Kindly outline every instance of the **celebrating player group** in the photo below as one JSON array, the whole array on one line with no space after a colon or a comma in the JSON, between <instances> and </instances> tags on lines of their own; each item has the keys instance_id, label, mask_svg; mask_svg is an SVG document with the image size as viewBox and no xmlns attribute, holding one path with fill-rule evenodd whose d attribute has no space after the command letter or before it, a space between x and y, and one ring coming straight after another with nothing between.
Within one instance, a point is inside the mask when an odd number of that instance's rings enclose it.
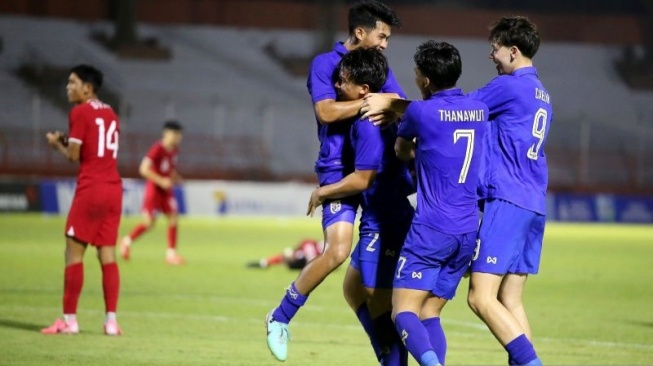
<instances>
[{"instance_id":1,"label":"celebrating player group","mask_svg":"<svg viewBox=\"0 0 653 366\"><path fill-rule=\"evenodd\" d=\"M314 57L307 82L317 122L320 151L315 167L320 186L310 196L308 214L321 205L325 252L307 264L266 319L268 349L281 362L288 358L289 324L314 289L352 253L343 284L344 295L370 339L372 351L381 365L407 365L409 353L422 366L445 365L447 342L440 320L441 309L453 298L464 273L471 272L467 303L507 351L509 365L542 365L531 341L531 329L521 297L529 274L538 274L545 222L545 199L548 177L544 147L553 116L549 93L540 81L532 60L539 48L540 39L536 25L522 16L503 17L490 25L490 58L499 75L477 90L466 94L456 86L462 71L462 60L456 47L446 42L427 41L421 44L414 55L415 83L423 99L419 101L407 101L382 52L387 48L393 27L401 24L394 10L377 1L361 1L349 8L349 37L329 52ZM351 252L356 212L361 208L358 244ZM408 205L407 196L417 191L417 210Z\"/></svg>"},{"instance_id":2,"label":"celebrating player group","mask_svg":"<svg viewBox=\"0 0 653 366\"><path fill-rule=\"evenodd\" d=\"M444 365L447 357L447 340L439 317L444 306L453 298L464 274L470 272L468 304L508 353L509 365L542 365L532 342L531 330L522 298L528 276L539 272L545 218L545 202L548 174L544 150L553 114L550 95L539 79L533 60L540 42L537 26L522 16L501 17L490 26L490 58L499 75L477 90L466 93L456 86L462 72L462 58L454 45L430 40L419 45L413 57L415 84L423 100L409 101L383 55L394 28L401 24L394 10L375 0L364 0L349 8L347 40L336 43L332 51L314 57L307 82L316 119L320 148L315 167L319 183L309 199L307 214L321 207L324 244L312 241L293 268L302 268L277 305L266 317L267 347L279 362L288 359L289 324L316 288L351 256L343 284L343 295L369 337L372 354L382 366L407 365L410 354L421 366ZM75 194L64 231L66 241L63 304L63 317L41 331L46 334L78 333L77 306L84 280L83 258L88 244L95 246L101 267L106 316L103 329L106 335L121 335L116 316L120 279L115 250L122 208L122 183L117 169L119 120L111 108L96 98L103 74L92 66L79 65L71 69L67 86L68 100L77 105L70 111L68 135L58 131L46 134L48 144L69 160L80 164ZM182 179L176 172L176 157L183 127L173 120L164 125L163 138L153 146L141 163L140 172L147 181L142 223L121 241L121 256L130 260L133 242L152 226L158 210L168 217L168 247L165 260L174 266L185 262L177 252L177 207L172 187ZM361 212L358 241L352 251L355 218L360 207ZM284 261L280 254L256 263L262 267ZM417 193L417 209L412 208L407 196Z\"/></svg>"}]
</instances>

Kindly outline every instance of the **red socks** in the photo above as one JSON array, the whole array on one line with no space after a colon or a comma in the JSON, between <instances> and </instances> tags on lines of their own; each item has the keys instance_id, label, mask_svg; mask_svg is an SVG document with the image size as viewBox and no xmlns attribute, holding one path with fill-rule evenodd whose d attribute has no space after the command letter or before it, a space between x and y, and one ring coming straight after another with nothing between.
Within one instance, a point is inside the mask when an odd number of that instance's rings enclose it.
<instances>
[{"instance_id":1,"label":"red socks","mask_svg":"<svg viewBox=\"0 0 653 366\"><path fill-rule=\"evenodd\" d=\"M177 243L177 228L176 224L174 225L170 225L168 228L168 248L171 249L176 249Z\"/></svg>"},{"instance_id":2,"label":"red socks","mask_svg":"<svg viewBox=\"0 0 653 366\"><path fill-rule=\"evenodd\" d=\"M272 265L279 264L283 262L284 258L283 254L277 254L266 258L266 264L268 265Z\"/></svg>"},{"instance_id":3,"label":"red socks","mask_svg":"<svg viewBox=\"0 0 653 366\"><path fill-rule=\"evenodd\" d=\"M84 279L84 270L83 263L76 263L65 267L64 284L63 309L63 314L76 314L79 299L83 285ZM104 296L105 300L106 312L116 312L118 300L120 283L119 272L117 263L113 263L102 265L102 272Z\"/></svg>"},{"instance_id":4,"label":"red socks","mask_svg":"<svg viewBox=\"0 0 653 366\"><path fill-rule=\"evenodd\" d=\"M146 231L147 231L147 227L145 225L141 224L140 224L136 226L129 235L129 236L133 242L135 240L139 237Z\"/></svg>"},{"instance_id":5,"label":"red socks","mask_svg":"<svg viewBox=\"0 0 653 366\"><path fill-rule=\"evenodd\" d=\"M117 263L113 262L102 266L102 272L104 297L105 301L106 312L116 312L119 294L120 282L119 271Z\"/></svg>"},{"instance_id":6,"label":"red socks","mask_svg":"<svg viewBox=\"0 0 653 366\"><path fill-rule=\"evenodd\" d=\"M76 314L78 302L82 290L84 279L84 272L83 263L79 262L65 267L64 280L63 312L65 314Z\"/></svg>"}]
</instances>

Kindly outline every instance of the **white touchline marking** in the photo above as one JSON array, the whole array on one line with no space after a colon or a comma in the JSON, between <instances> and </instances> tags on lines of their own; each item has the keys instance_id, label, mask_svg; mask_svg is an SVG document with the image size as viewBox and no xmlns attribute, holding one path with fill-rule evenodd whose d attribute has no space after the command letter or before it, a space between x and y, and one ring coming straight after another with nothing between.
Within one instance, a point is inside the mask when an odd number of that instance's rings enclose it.
<instances>
[{"instance_id":1,"label":"white touchline marking","mask_svg":"<svg viewBox=\"0 0 653 366\"><path fill-rule=\"evenodd\" d=\"M119 317L138 318L138 317L159 318L172 318L202 321L213 321L222 323L229 322L246 322L252 324L263 324L264 313L260 318L240 318L228 316L195 315L178 313L138 311L119 311ZM629 348L634 349L653 350L653 344L648 344L602 341L596 340L572 338L536 337L535 341L543 341L549 343L573 343L593 347ZM332 328L359 331L363 331L360 325L352 324L319 323L313 322L293 321L293 326L306 327ZM0 305L0 309L10 310L18 312L23 311L47 311L58 312L62 309L55 307L20 306ZM444 324L448 323L455 324L478 330L485 330L485 326L477 324L472 322L449 319L443 319ZM490 335L484 335L479 332L445 331L449 334L456 334L472 338L485 338ZM79 312L90 314L102 315L105 312L98 310L86 309Z\"/></svg>"}]
</instances>

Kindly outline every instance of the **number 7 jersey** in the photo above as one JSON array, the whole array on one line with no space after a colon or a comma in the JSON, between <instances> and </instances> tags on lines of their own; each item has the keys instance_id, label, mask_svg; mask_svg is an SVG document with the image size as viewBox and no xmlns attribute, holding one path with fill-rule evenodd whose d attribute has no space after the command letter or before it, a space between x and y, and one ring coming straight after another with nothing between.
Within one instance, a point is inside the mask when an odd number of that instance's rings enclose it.
<instances>
[{"instance_id":1,"label":"number 7 jersey","mask_svg":"<svg viewBox=\"0 0 653 366\"><path fill-rule=\"evenodd\" d=\"M455 88L437 92L424 101L412 101L406 110L398 131L398 136L411 142L416 137L415 160L417 183L417 207L413 223L425 225L446 234L455 235L472 232L478 229L477 188L477 180L480 164L483 157L483 140L489 124L487 118L489 109L483 102L465 97L460 89Z\"/></svg>"},{"instance_id":2,"label":"number 7 jersey","mask_svg":"<svg viewBox=\"0 0 653 366\"><path fill-rule=\"evenodd\" d=\"M118 142L120 127L119 119L110 106L97 100L90 100L85 103L77 105L71 110L69 117L69 142L80 144L80 165L77 183L77 191L99 184L121 184L121 179L117 168Z\"/></svg>"},{"instance_id":3,"label":"number 7 jersey","mask_svg":"<svg viewBox=\"0 0 653 366\"><path fill-rule=\"evenodd\" d=\"M549 94L539 79L535 67L523 67L510 74L496 77L485 86L469 94L470 97L485 102L489 107L491 125L486 141L486 156L481 167L479 189L482 198L496 198L505 200L525 209L544 215L546 214L546 192L548 181L548 169L544 149L550 126L553 113Z\"/></svg>"}]
</instances>

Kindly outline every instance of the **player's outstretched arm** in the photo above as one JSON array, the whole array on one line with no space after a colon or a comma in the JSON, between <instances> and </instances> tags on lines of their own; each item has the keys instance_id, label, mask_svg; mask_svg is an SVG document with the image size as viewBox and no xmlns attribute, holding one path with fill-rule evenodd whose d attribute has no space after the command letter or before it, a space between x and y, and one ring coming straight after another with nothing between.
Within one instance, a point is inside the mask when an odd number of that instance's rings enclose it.
<instances>
[{"instance_id":1,"label":"player's outstretched arm","mask_svg":"<svg viewBox=\"0 0 653 366\"><path fill-rule=\"evenodd\" d=\"M338 199L354 195L362 192L371 186L376 176L377 170L355 170L355 171L336 183L331 184L316 188L311 195L309 202L307 214L311 216L316 208L322 204L326 199Z\"/></svg>"},{"instance_id":2,"label":"player's outstretched arm","mask_svg":"<svg viewBox=\"0 0 653 366\"><path fill-rule=\"evenodd\" d=\"M139 167L139 172L142 177L152 182L163 189L169 189L173 186L171 178L164 177L156 173L152 168L152 161L146 156L142 161Z\"/></svg>"},{"instance_id":3,"label":"player's outstretched arm","mask_svg":"<svg viewBox=\"0 0 653 366\"><path fill-rule=\"evenodd\" d=\"M376 124L383 124L384 118L382 118L390 113L399 114L403 114L411 101L399 97L399 95L374 93L371 93L365 96L361 109L361 113L363 114L363 118L368 118Z\"/></svg>"},{"instance_id":4,"label":"player's outstretched arm","mask_svg":"<svg viewBox=\"0 0 653 366\"><path fill-rule=\"evenodd\" d=\"M414 142L405 139L401 137L397 137L397 139L395 143L395 147L394 147L397 158L404 161L408 161L415 158L414 149Z\"/></svg>"},{"instance_id":5,"label":"player's outstretched arm","mask_svg":"<svg viewBox=\"0 0 653 366\"><path fill-rule=\"evenodd\" d=\"M67 136L60 131L56 131L54 132L47 132L46 137L48 143L53 149L59 152L67 159L72 162L79 162L80 154L80 144L72 141L69 142Z\"/></svg>"},{"instance_id":6,"label":"player's outstretched arm","mask_svg":"<svg viewBox=\"0 0 653 366\"><path fill-rule=\"evenodd\" d=\"M336 101L332 99L325 99L314 104L314 112L321 124L328 124L338 122L352 118L358 115L362 104L362 100L342 101Z\"/></svg>"}]
</instances>

